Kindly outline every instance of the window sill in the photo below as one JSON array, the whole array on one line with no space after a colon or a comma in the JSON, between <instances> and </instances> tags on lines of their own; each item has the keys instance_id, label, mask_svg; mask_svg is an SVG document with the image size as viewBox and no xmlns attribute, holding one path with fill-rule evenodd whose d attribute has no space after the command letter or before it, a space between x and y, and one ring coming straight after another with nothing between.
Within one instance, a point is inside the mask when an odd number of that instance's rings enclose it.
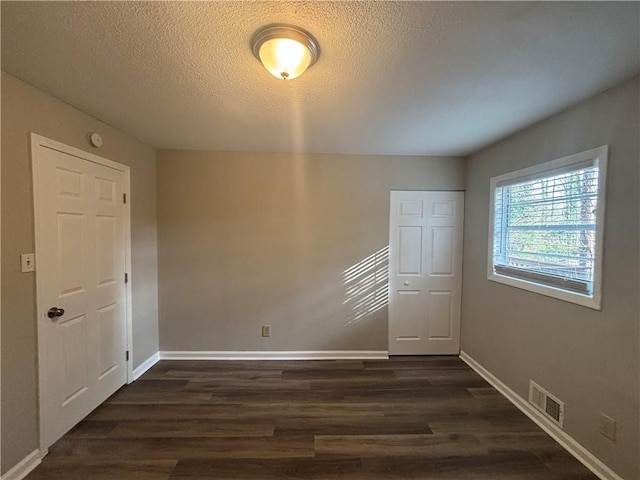
<instances>
[{"instance_id":1,"label":"window sill","mask_svg":"<svg viewBox=\"0 0 640 480\"><path fill-rule=\"evenodd\" d=\"M550 297L579 305L596 310L601 310L601 299L599 294L595 292L593 297L572 292L511 277L494 273L489 273L487 277L489 280Z\"/></svg>"}]
</instances>

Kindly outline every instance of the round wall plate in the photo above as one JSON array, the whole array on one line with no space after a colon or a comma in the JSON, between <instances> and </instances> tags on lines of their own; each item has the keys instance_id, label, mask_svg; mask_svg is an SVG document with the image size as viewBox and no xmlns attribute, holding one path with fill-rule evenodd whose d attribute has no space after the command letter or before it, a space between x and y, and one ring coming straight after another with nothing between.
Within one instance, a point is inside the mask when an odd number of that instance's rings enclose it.
<instances>
[{"instance_id":1,"label":"round wall plate","mask_svg":"<svg viewBox=\"0 0 640 480\"><path fill-rule=\"evenodd\" d=\"M96 147L97 148L102 146L103 142L101 135L98 133L94 132L89 135L89 140L92 146Z\"/></svg>"}]
</instances>

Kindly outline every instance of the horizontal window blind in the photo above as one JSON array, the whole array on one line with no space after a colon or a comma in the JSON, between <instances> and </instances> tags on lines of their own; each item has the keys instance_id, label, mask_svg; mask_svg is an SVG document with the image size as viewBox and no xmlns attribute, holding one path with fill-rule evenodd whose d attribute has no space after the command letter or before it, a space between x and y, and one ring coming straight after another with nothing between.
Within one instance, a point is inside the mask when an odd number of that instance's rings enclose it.
<instances>
[{"instance_id":1,"label":"horizontal window blind","mask_svg":"<svg viewBox=\"0 0 640 480\"><path fill-rule=\"evenodd\" d=\"M579 164L548 172L535 178L519 179L496 187L494 213L493 265L495 273L538 283L586 295L592 293L596 245L596 217L598 193L598 166L591 162Z\"/></svg>"}]
</instances>

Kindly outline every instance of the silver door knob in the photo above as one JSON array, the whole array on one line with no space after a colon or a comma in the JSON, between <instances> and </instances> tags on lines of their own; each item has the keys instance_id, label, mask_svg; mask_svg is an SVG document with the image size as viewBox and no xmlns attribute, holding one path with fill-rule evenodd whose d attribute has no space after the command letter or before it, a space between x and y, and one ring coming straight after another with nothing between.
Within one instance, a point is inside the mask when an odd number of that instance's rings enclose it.
<instances>
[{"instance_id":1,"label":"silver door knob","mask_svg":"<svg viewBox=\"0 0 640 480\"><path fill-rule=\"evenodd\" d=\"M409 281L404 281L403 284L405 286L409 286L410 282L409 284Z\"/></svg>"}]
</instances>

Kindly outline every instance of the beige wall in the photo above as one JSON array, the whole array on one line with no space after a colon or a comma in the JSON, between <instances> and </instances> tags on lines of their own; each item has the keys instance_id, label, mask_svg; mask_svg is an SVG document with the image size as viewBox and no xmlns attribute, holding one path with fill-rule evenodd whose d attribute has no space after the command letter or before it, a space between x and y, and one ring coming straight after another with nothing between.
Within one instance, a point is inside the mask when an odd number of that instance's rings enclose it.
<instances>
[{"instance_id":1,"label":"beige wall","mask_svg":"<svg viewBox=\"0 0 640 480\"><path fill-rule=\"evenodd\" d=\"M345 271L388 245L389 193L391 189L462 189L464 182L464 161L454 158L269 154L259 153L220 153L197 151L158 151L158 246L160 321L160 348L165 351L198 350L210 351L227 350L387 350L387 308L367 313L365 294L371 291L351 292L344 278ZM272 337L261 338L261 324L272 325Z\"/></svg>"},{"instance_id":2,"label":"beige wall","mask_svg":"<svg viewBox=\"0 0 640 480\"><path fill-rule=\"evenodd\" d=\"M457 190L465 188L465 165L461 159L443 158L160 151L157 156L158 248L156 252L156 171L154 150L3 72L2 89L2 473L37 447L35 275L19 273L19 253L34 251L29 135L31 131L88 151L86 132L98 130L106 141L98 154L132 167L133 286L135 367L158 349L157 312L157 278L160 274L160 350L387 350L387 308L368 313L358 303L364 292L352 294L343 273L387 245L390 189ZM639 381L638 272L638 80L611 90L476 154L468 160L466 208L462 348L524 398L531 377L566 402L566 431L625 478L637 478ZM603 312L599 312L486 280L489 177L605 144L611 144L607 204ZM618 441L613 445L597 433L597 413L602 411L618 420ZM260 337L261 324L272 324L272 338Z\"/></svg>"},{"instance_id":3,"label":"beige wall","mask_svg":"<svg viewBox=\"0 0 640 480\"><path fill-rule=\"evenodd\" d=\"M638 82L636 78L521 132L471 157L468 161L464 259L462 349L524 398L528 397L528 383L531 378L566 402L565 430L576 440L626 479L640 479L639 453L639 352L638 253L639 187ZM603 310L597 311L487 280L486 262L487 256L489 179L494 176L603 145L610 145L604 253ZM598 412L604 412L618 421L618 442L612 443L598 433Z\"/></svg>"},{"instance_id":4,"label":"beige wall","mask_svg":"<svg viewBox=\"0 0 640 480\"><path fill-rule=\"evenodd\" d=\"M132 251L133 272L132 277L134 341L134 367L158 350L157 318L157 283L155 150L3 72L2 77L2 137L2 229L2 343L1 347L2 385L1 417L2 431L2 472L5 472L38 446L37 409L37 359L35 304L35 273L20 274L20 253L34 252L34 225L29 146L30 140L29 133L33 132L87 151L91 150L86 138L88 131L99 131L103 137L104 145L97 154L131 167Z\"/></svg>"}]
</instances>

